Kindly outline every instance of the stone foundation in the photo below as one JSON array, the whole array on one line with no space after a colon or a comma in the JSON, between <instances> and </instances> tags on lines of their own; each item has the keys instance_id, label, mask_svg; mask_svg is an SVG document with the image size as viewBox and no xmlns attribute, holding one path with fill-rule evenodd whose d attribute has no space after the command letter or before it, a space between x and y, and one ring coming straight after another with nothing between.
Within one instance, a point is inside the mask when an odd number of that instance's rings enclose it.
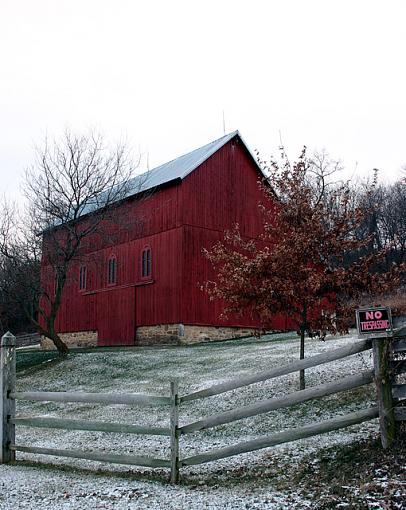
<instances>
[{"instance_id":1,"label":"stone foundation","mask_svg":"<svg viewBox=\"0 0 406 510\"><path fill-rule=\"evenodd\" d=\"M173 344L179 344L179 324L172 324L170 325L144 326L136 328L136 344L140 345Z\"/></svg>"},{"instance_id":2,"label":"stone foundation","mask_svg":"<svg viewBox=\"0 0 406 510\"><path fill-rule=\"evenodd\" d=\"M208 326L195 326L179 324L172 324L168 325L145 326L137 328L136 339L136 344L141 345L172 344L193 344L203 342L225 340L250 336L254 335L256 330L252 328L224 327Z\"/></svg>"},{"instance_id":3,"label":"stone foundation","mask_svg":"<svg viewBox=\"0 0 406 510\"><path fill-rule=\"evenodd\" d=\"M202 342L226 340L250 336L254 335L256 330L251 328L204 326L195 326L179 324L170 324L168 325L145 326L137 328L135 345L163 345L196 344ZM69 348L84 347L96 347L98 343L98 336L97 331L78 331L80 332L60 333L59 335ZM45 350L51 350L55 349L53 342L47 338L41 336L41 347Z\"/></svg>"},{"instance_id":4,"label":"stone foundation","mask_svg":"<svg viewBox=\"0 0 406 510\"><path fill-rule=\"evenodd\" d=\"M61 339L69 348L82 347L93 347L97 346L97 342L98 338L97 331L78 331L80 332L58 333ZM51 350L55 349L53 342L49 339L43 336L41 338L41 348L45 350Z\"/></svg>"}]
</instances>

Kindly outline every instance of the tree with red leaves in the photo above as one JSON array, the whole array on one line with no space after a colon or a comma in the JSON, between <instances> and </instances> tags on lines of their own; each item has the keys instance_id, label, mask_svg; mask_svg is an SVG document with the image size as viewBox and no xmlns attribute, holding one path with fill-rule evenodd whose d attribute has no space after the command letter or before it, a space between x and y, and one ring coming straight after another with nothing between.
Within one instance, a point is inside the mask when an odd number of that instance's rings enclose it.
<instances>
[{"instance_id":1,"label":"tree with red leaves","mask_svg":"<svg viewBox=\"0 0 406 510\"><path fill-rule=\"evenodd\" d=\"M363 218L363 211L353 206L351 191L348 183L339 183L329 188L326 183L327 171L307 158L305 148L296 163L291 164L283 150L281 164L274 160L266 166L260 161L269 177L260 184L264 193L264 200L260 207L263 218L263 234L257 239L244 239L239 231L238 225L210 250L205 252L217 275L215 281L206 282L205 288L212 298L226 301L224 314L235 313L241 314L249 312L260 320L264 331L272 329L272 319L279 314L287 315L300 334L300 359L304 358L305 334L314 332L335 334L347 331L354 315L354 303L362 303L366 295L382 294L398 286L401 273L405 266L394 265L389 272L381 273L376 270L384 256L384 251L367 252L366 248L370 246L371 238L358 239L355 233ZM304 371L300 372L300 390L305 388Z\"/></svg>"}]
</instances>

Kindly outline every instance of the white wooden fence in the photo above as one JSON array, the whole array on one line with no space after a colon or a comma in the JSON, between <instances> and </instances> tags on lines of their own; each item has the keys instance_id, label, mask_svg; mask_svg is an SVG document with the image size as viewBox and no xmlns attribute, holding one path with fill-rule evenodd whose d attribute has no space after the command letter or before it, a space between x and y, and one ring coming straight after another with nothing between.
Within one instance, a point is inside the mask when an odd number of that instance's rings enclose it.
<instances>
[{"instance_id":1,"label":"white wooden fence","mask_svg":"<svg viewBox=\"0 0 406 510\"><path fill-rule=\"evenodd\" d=\"M169 468L171 483L178 483L180 468L200 464L336 430L379 417L383 448L389 448L396 437L396 421L406 420L406 384L393 384L395 375L406 372L406 361L397 357L403 358L406 351L406 340L390 338L367 339L277 368L212 386L183 396L179 395L177 381L171 382L168 396L72 392L43 392L39 391L19 392L15 390L15 338L8 332L1 339L0 380L0 464L15 460L16 452L51 455L156 468ZM204 452L185 458L179 457L179 441L182 436L257 415L363 386L375 382L377 393L377 405L328 420L280 432L248 441ZM202 399L343 358L371 349L374 351L374 368L330 383L323 384L280 397L268 399L211 416L205 417L195 422L179 427L179 408L198 399ZM170 437L170 459L86 451L54 449L20 445L15 442L15 426L110 432L130 434L161 435ZM36 417L18 417L15 412L16 402L22 400L39 401L117 404L136 406L166 406L168 410L168 428L95 421Z\"/></svg>"}]
</instances>

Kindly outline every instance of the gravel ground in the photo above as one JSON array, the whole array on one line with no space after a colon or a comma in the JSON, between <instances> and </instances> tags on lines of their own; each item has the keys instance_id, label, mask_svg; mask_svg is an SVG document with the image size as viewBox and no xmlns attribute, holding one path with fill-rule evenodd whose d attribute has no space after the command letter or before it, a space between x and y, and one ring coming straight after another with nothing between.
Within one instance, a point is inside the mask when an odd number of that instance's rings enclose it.
<instances>
[{"instance_id":1,"label":"gravel ground","mask_svg":"<svg viewBox=\"0 0 406 510\"><path fill-rule=\"evenodd\" d=\"M340 431L182 470L182 483L178 486L168 485L168 470L154 470L64 458L17 453L17 463L0 466L0 509L30 508L77 509L93 508L114 509L157 509L312 508L321 496L317 491L304 492L293 483L295 471L304 458L316 457L322 449L353 444L361 439L376 434L378 430L377 419ZM168 395L170 380L179 377L180 393L184 394L223 381L294 361L298 354L298 341L295 335L271 335L258 340L250 339L186 347L136 348L107 352L76 353L60 363L53 361L37 369L24 369L17 374L17 390L129 392ZM247 419L181 438L181 457L246 440L303 424L318 421L373 405L374 388L370 385L363 388ZM169 439L161 436L137 436L18 427L16 443L20 445L94 450L169 458ZM17 402L17 413L21 416L42 416L111 421L167 427L169 420L167 408L142 408L114 405ZM298 374L293 374L221 395L182 405L180 411L181 425L202 417L297 390ZM369 351L306 371L307 386L311 386L343 377L370 368L373 362ZM306 357L356 341L353 335L341 337L307 341ZM364 508L386 508L375 504ZM348 493L354 492L356 488L347 487Z\"/></svg>"}]
</instances>

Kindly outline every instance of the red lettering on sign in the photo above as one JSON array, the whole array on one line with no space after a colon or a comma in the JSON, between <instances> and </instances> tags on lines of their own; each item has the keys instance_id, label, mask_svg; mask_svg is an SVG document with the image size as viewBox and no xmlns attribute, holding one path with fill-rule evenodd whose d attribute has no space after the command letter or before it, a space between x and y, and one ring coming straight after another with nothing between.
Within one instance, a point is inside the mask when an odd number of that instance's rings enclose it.
<instances>
[{"instance_id":1,"label":"red lettering on sign","mask_svg":"<svg viewBox=\"0 0 406 510\"><path fill-rule=\"evenodd\" d=\"M361 329L362 331L369 330L375 330L388 329L389 327L389 321L387 320L379 320L375 321L365 321L360 323L361 325Z\"/></svg>"}]
</instances>

